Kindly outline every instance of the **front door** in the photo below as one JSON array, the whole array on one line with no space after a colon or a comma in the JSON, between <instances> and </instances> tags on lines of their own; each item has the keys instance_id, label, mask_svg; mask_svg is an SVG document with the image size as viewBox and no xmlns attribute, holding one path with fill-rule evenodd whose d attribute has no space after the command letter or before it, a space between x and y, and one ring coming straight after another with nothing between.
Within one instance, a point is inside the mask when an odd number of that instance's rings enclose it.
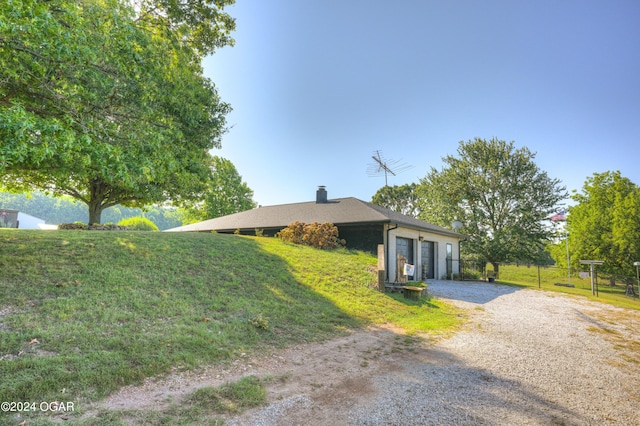
<instances>
[{"instance_id":1,"label":"front door","mask_svg":"<svg viewBox=\"0 0 640 426\"><path fill-rule=\"evenodd\" d=\"M435 262L435 257L434 242L424 241L421 243L422 275L423 280L435 278L435 272L434 268Z\"/></svg>"},{"instance_id":2,"label":"front door","mask_svg":"<svg viewBox=\"0 0 640 426\"><path fill-rule=\"evenodd\" d=\"M415 265L414 260L414 255L413 240L408 238L396 237L396 253L405 257L408 264ZM410 279L414 279L411 275Z\"/></svg>"}]
</instances>

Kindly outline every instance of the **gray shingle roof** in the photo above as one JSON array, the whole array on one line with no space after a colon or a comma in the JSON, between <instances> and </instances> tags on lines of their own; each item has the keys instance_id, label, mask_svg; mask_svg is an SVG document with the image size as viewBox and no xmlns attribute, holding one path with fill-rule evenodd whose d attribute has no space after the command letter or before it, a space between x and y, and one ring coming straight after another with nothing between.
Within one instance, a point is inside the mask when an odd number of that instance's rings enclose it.
<instances>
[{"instance_id":1,"label":"gray shingle roof","mask_svg":"<svg viewBox=\"0 0 640 426\"><path fill-rule=\"evenodd\" d=\"M420 230L462 239L465 236L445 228L428 223L352 197L329 200L325 203L308 202L268 206L262 207L167 230L167 232L196 231L206 231L231 232L237 229L245 230L283 228L296 221L307 223L317 222L321 223L328 222L337 226L344 225L373 224L396 224Z\"/></svg>"}]
</instances>

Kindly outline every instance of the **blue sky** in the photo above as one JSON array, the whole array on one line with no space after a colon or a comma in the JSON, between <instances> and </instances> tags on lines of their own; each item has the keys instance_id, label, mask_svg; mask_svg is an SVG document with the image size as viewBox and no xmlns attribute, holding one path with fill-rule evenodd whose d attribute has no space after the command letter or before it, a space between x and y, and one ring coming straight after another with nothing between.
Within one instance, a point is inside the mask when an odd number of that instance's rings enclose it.
<instances>
[{"instance_id":1,"label":"blue sky","mask_svg":"<svg viewBox=\"0 0 640 426\"><path fill-rule=\"evenodd\" d=\"M237 22L234 47L225 47L204 61L205 74L215 83L223 99L235 109L228 117L229 131L223 138L222 149L212 152L233 162L261 206L313 200L318 185L326 185L330 198L353 196L368 201L384 183L384 176L370 177L367 172L373 153L379 149L387 159L409 165L413 168L389 179L390 186L420 181L432 167L442 169L442 156L457 154L458 142L477 138L510 140L537 153L535 163L551 177L560 179L568 190L581 189L586 178L596 172L619 169L623 175L640 185L640 2L636 0L486 0L399 0L394 2L374 0L241 0L227 9Z\"/></svg>"}]
</instances>

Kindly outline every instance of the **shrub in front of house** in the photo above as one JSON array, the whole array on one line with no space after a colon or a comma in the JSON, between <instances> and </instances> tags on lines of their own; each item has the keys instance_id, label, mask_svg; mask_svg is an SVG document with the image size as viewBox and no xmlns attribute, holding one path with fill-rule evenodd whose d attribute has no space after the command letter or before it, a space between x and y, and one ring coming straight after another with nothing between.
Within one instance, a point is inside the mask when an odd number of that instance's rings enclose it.
<instances>
[{"instance_id":1,"label":"shrub in front of house","mask_svg":"<svg viewBox=\"0 0 640 426\"><path fill-rule=\"evenodd\" d=\"M118 226L125 226L128 230L139 231L159 231L158 227L150 220L143 217L138 216L124 219L118 222Z\"/></svg>"},{"instance_id":2,"label":"shrub in front of house","mask_svg":"<svg viewBox=\"0 0 640 426\"><path fill-rule=\"evenodd\" d=\"M316 222L309 224L301 222L293 222L276 234L278 238L285 242L289 242L313 247L323 249L334 249L346 245L346 241L339 239L338 228L334 225L330 223L320 223Z\"/></svg>"}]
</instances>

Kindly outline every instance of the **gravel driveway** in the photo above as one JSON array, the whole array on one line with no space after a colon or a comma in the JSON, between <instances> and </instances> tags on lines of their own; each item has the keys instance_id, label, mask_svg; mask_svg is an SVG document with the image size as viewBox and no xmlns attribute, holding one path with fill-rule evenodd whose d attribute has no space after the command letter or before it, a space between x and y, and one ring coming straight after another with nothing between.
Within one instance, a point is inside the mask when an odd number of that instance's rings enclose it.
<instances>
[{"instance_id":1,"label":"gravel driveway","mask_svg":"<svg viewBox=\"0 0 640 426\"><path fill-rule=\"evenodd\" d=\"M418 348L407 353L388 352L379 358L344 370L343 384L328 387L322 392L297 390L297 395L282 395L267 407L230 420L228 424L275 425L305 424L396 425L640 425L640 313L554 293L483 283L429 282L429 293L461 307L469 317L469 322L454 336L433 343L423 342ZM314 370L334 371L327 354L313 366ZM345 383L352 383L350 392L340 392ZM295 364L295 354L289 358ZM312 359L308 352L302 356Z\"/></svg>"},{"instance_id":2,"label":"gravel driveway","mask_svg":"<svg viewBox=\"0 0 640 426\"><path fill-rule=\"evenodd\" d=\"M427 424L566 425L640 425L640 388L638 361L640 316L634 312L559 294L483 283L464 283L440 281L429 284L430 293L471 311L472 321L465 330L429 348L422 358L408 366L403 376L379 376L375 383L385 391L370 405L354 412L350 420L354 424Z\"/></svg>"}]
</instances>

